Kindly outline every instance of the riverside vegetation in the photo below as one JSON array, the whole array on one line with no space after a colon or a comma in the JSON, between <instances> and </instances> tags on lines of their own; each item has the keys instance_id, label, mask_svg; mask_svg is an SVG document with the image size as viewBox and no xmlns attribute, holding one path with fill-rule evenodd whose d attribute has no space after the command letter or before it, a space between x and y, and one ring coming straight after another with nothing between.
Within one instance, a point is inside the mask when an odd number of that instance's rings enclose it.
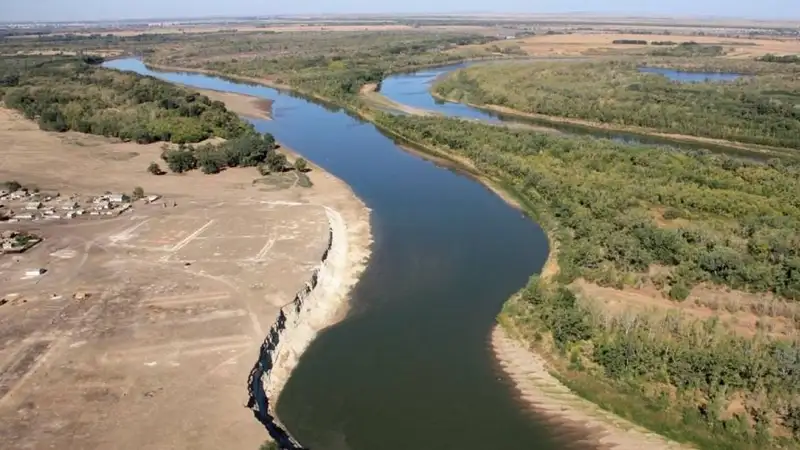
<instances>
[{"instance_id":1,"label":"riverside vegetation","mask_svg":"<svg viewBox=\"0 0 800 450\"><path fill-rule=\"evenodd\" d=\"M500 319L539 351L549 356L562 380L579 393L613 411L678 440L691 441L704 448L750 449L779 444L796 448L800 442L800 356L794 327L799 319L800 278L800 168L776 160L765 166L701 152L685 153L625 145L606 140L557 137L524 130L512 130L448 118L376 114L376 123L412 142L470 161L479 170L510 188L546 228L557 247L558 274L545 279L536 277L507 305ZM599 298L582 295L577 287L586 283L618 289L649 288L657 307L612 309ZM719 310L706 317L681 312L683 304L705 301L691 293L727 290L749 297L750 303L707 304ZM760 323L749 332L740 332L728 313L755 314ZM770 320L789 322L789 329L779 334L770 332Z\"/></svg>"},{"instance_id":2,"label":"riverside vegetation","mask_svg":"<svg viewBox=\"0 0 800 450\"><path fill-rule=\"evenodd\" d=\"M656 60L648 65L681 69L708 70L738 69L742 73L755 73L732 82L676 83L663 76L640 73L637 68L642 64L631 61L557 62L519 63L478 65L457 71L437 82L433 89L436 94L449 100L485 106L502 106L523 112L563 118L584 120L621 127L640 127L661 132L706 137L753 144L792 148L800 147L800 67L788 64L772 64L761 62L733 62L701 59Z\"/></svg>"},{"instance_id":3,"label":"riverside vegetation","mask_svg":"<svg viewBox=\"0 0 800 450\"><path fill-rule=\"evenodd\" d=\"M288 165L285 156L276 152L276 145L273 135L257 133L253 126L245 122L219 102L187 89L149 77L102 68L95 65L103 59L90 57L38 56L0 57L0 97L6 106L20 111L26 118L37 121L41 129L55 132L75 131L117 138L142 144L160 141L179 144L178 148L167 147L161 157L173 172L180 173L197 168L208 174L217 173L227 167L259 167L261 173L284 170ZM204 143L198 146L184 145L188 143L199 143L210 138L223 138L224 142ZM150 173L158 175L164 172L154 163L147 168Z\"/></svg>"},{"instance_id":4,"label":"riverside vegetation","mask_svg":"<svg viewBox=\"0 0 800 450\"><path fill-rule=\"evenodd\" d=\"M210 70L219 73L267 80L277 84L287 85L302 92L349 105L357 102L359 89L366 83L378 83L389 73L415 69L429 65L445 64L470 58L492 56L491 49L460 49L463 45L488 43L492 38L480 35L450 32L404 31L375 32L240 33L233 35L199 37L180 46L156 46L145 58L148 63L165 66Z\"/></svg>"},{"instance_id":5,"label":"riverside vegetation","mask_svg":"<svg viewBox=\"0 0 800 450\"><path fill-rule=\"evenodd\" d=\"M748 449L772 446L798 447L800 432L800 351L796 342L800 293L800 210L798 166L776 160L763 165L698 152L685 153L623 145L605 140L566 138L439 117L398 116L371 111L368 117L381 127L419 145L467 160L479 171L507 186L550 233L558 260L557 274L534 279L506 306L500 320L548 358L564 382L580 394L617 413L678 440L689 440L705 448ZM383 73L465 58L456 44L438 41L422 33L408 37L393 56L386 55L391 40L382 33L292 35L292 37L229 36L193 37L198 43L176 48L157 46L145 53L152 64L214 70L232 75L267 78L348 106L357 105L357 93L363 83L380 81ZM694 94L678 94L684 104L659 97L670 118L688 127L682 116L690 95L702 96L703 105L715 106L714 89L723 90L729 85L683 86L658 80L653 92L663 89L700 89ZM653 308L611 308L604 298L584 294L580 288L587 285L618 292L632 291L652 293ZM619 79L640 76L645 83L659 77L638 74L633 63L613 63ZM611 112L622 114L613 90L595 92ZM722 118L699 110L694 120L715 129ZM629 110L658 117L658 107L643 107L623 95ZM727 291L740 301L710 301L703 293ZM757 320L750 330L737 324L735 314L755 315ZM567 81L556 92L580 111L580 102L568 96ZM760 131L747 117L733 118L756 136ZM776 79L793 71L792 64L777 64ZM189 168L195 167L198 149L183 148L195 157L183 156ZM509 101L524 90L504 88ZM789 132L766 137L792 142ZM455 86L454 91L469 94L471 86ZM433 39L418 48L415 39ZM573 90L572 95L582 99L586 92Z\"/></svg>"}]
</instances>

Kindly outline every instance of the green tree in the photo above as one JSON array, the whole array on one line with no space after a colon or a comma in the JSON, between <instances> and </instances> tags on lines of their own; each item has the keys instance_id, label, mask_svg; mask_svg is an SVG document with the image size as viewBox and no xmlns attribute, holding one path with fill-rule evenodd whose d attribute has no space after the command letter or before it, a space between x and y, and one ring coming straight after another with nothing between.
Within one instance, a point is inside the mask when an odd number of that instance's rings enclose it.
<instances>
[{"instance_id":1,"label":"green tree","mask_svg":"<svg viewBox=\"0 0 800 450\"><path fill-rule=\"evenodd\" d=\"M288 161L286 156L284 154L273 151L267 156L266 163L271 170L275 172L281 172L285 171L288 165Z\"/></svg>"},{"instance_id":2,"label":"green tree","mask_svg":"<svg viewBox=\"0 0 800 450\"><path fill-rule=\"evenodd\" d=\"M146 170L150 173L154 175L162 175L165 173L161 168L159 164L155 162L151 162ZM166 155L164 158L166 162Z\"/></svg>"},{"instance_id":3,"label":"green tree","mask_svg":"<svg viewBox=\"0 0 800 450\"><path fill-rule=\"evenodd\" d=\"M189 150L170 150L165 153L165 157L169 168L172 172L181 173L195 169L197 166L197 161L193 151Z\"/></svg>"},{"instance_id":4,"label":"green tree","mask_svg":"<svg viewBox=\"0 0 800 450\"><path fill-rule=\"evenodd\" d=\"M138 186L133 189L132 196L134 200L140 199L144 197L145 193L142 187Z\"/></svg>"},{"instance_id":5,"label":"green tree","mask_svg":"<svg viewBox=\"0 0 800 450\"><path fill-rule=\"evenodd\" d=\"M294 163L294 169L300 172L305 172L308 170L308 166L307 161L303 158L297 158Z\"/></svg>"}]
</instances>

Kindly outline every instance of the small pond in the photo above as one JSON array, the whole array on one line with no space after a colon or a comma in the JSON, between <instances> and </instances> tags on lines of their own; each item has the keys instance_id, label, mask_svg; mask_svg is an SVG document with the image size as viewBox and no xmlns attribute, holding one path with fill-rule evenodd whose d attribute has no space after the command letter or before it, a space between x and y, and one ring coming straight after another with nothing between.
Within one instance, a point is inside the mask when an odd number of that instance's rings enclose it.
<instances>
[{"instance_id":1,"label":"small pond","mask_svg":"<svg viewBox=\"0 0 800 450\"><path fill-rule=\"evenodd\" d=\"M709 72L686 72L672 69L652 67L640 67L639 70L642 73L646 73L662 75L673 81L684 83L719 82L731 82L741 77L741 74L731 73Z\"/></svg>"}]
</instances>

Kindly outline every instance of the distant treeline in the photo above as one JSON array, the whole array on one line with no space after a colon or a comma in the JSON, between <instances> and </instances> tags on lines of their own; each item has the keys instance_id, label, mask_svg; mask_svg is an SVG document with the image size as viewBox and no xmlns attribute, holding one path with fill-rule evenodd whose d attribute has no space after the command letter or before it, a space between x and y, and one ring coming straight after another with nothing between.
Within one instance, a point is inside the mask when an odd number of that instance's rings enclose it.
<instances>
[{"instance_id":1,"label":"distant treeline","mask_svg":"<svg viewBox=\"0 0 800 450\"><path fill-rule=\"evenodd\" d=\"M0 58L0 97L7 107L18 110L29 119L37 121L43 130L61 132L69 130L107 136L140 143L167 141L178 143L200 142L211 137L234 138L254 132L251 125L245 123L235 114L227 110L223 103L183 88L152 78L131 73L105 69L97 66L103 59L98 57L70 57L31 56Z\"/></svg>"},{"instance_id":2,"label":"distant treeline","mask_svg":"<svg viewBox=\"0 0 800 450\"><path fill-rule=\"evenodd\" d=\"M782 55L782 56L771 54L767 54L761 57L755 59L758 61L776 63L788 63L795 64L800 63L800 55Z\"/></svg>"},{"instance_id":3,"label":"distant treeline","mask_svg":"<svg viewBox=\"0 0 800 450\"><path fill-rule=\"evenodd\" d=\"M620 40L615 40L611 42L614 44L618 44L637 45L646 45L649 43L645 40L640 40L622 39L618 39Z\"/></svg>"},{"instance_id":4,"label":"distant treeline","mask_svg":"<svg viewBox=\"0 0 800 450\"><path fill-rule=\"evenodd\" d=\"M640 73L635 62L548 62L478 65L456 71L438 81L433 88L436 93L450 100L482 105L499 105L525 112L607 124L648 128L662 132L698 136L779 147L800 148L800 109L795 107L800 89L800 77L787 66L773 67L773 71L748 77L747 82L717 83L676 83L666 78ZM664 65L678 70L699 71L689 65L679 66L670 61ZM752 61L732 62L728 66L744 64L753 66L766 65Z\"/></svg>"}]
</instances>

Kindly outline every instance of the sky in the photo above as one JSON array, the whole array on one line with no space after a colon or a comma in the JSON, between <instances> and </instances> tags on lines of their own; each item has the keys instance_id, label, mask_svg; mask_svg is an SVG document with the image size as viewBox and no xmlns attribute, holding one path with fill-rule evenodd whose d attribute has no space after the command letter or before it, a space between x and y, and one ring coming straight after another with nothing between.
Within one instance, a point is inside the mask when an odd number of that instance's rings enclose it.
<instances>
[{"instance_id":1,"label":"sky","mask_svg":"<svg viewBox=\"0 0 800 450\"><path fill-rule=\"evenodd\" d=\"M532 0L436 0L404 0L400 2L382 2L378 0L300 0L287 1L267 0L0 0L0 22L104 20L144 18L302 14L345 13L503 12L546 13L588 12L609 14L675 16L711 16L762 19L800 20L800 0Z\"/></svg>"}]
</instances>

